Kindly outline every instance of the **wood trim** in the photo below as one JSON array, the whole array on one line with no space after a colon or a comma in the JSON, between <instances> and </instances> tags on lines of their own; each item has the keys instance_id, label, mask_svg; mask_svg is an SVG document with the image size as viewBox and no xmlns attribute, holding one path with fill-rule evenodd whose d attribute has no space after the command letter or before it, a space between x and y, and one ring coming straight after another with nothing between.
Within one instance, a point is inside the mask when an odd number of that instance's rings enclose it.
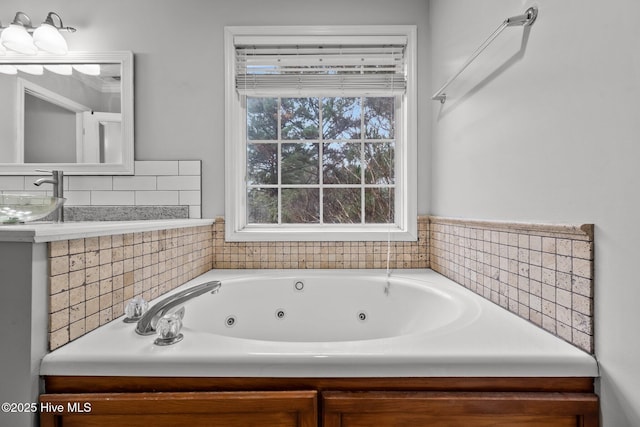
<instances>
[{"instance_id":1,"label":"wood trim","mask_svg":"<svg viewBox=\"0 0 640 427\"><path fill-rule=\"evenodd\" d=\"M103 425L117 421L119 425L130 425L134 420L136 425L145 424L144 420L136 420L136 417L147 419L151 417L163 420L159 425L172 425L172 417L184 418L186 416L201 420L207 425L220 425L220 419L232 422L228 427L243 426L242 421L238 414L248 413L261 416L269 415L284 418L294 418L296 427L312 427L317 425L317 391L284 391L282 392L209 392L187 393L141 393L45 394L40 397L41 405L46 404L53 408L61 408L57 411L43 411L40 418L42 427L64 426L67 419L82 417L82 425ZM81 410L73 410L68 408L77 408Z\"/></svg>"},{"instance_id":2,"label":"wood trim","mask_svg":"<svg viewBox=\"0 0 640 427\"><path fill-rule=\"evenodd\" d=\"M410 377L404 378L241 378L149 377L102 377L80 376L48 376L44 379L46 393L78 393L173 392L218 391L250 391L296 390L311 389L321 391L325 390L400 391L516 392L547 392L594 393L594 379L589 377L548 377L544 378L526 377L475 377L471 378L453 377L423 378Z\"/></svg>"},{"instance_id":3,"label":"wood trim","mask_svg":"<svg viewBox=\"0 0 640 427\"><path fill-rule=\"evenodd\" d=\"M523 393L413 392L409 393L401 392L325 392L321 395L324 427L341 427L345 419L357 420L361 423L365 419L375 418L384 426L387 420L397 420L398 416L407 417L423 423L432 423L444 418L457 420L457 425L469 425L470 420L491 420L489 425L503 425L497 421L502 420L507 425L512 425L517 420L536 423L530 425L555 425L556 421L573 421L572 425L587 427L597 427L599 406L597 395L581 393Z\"/></svg>"}]
</instances>

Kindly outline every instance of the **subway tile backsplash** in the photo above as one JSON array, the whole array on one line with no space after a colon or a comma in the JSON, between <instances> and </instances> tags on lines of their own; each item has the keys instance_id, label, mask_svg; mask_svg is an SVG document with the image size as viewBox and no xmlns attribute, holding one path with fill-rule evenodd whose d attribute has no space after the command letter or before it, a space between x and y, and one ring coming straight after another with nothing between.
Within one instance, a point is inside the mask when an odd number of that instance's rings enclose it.
<instances>
[{"instance_id":1,"label":"subway tile backsplash","mask_svg":"<svg viewBox=\"0 0 640 427\"><path fill-rule=\"evenodd\" d=\"M136 176L141 175L163 176L164 175L180 175L180 161L145 161L143 162L136 162L135 168L135 172Z\"/></svg>"},{"instance_id":2,"label":"subway tile backsplash","mask_svg":"<svg viewBox=\"0 0 640 427\"><path fill-rule=\"evenodd\" d=\"M135 175L129 176L65 176L65 208L76 207L118 207L121 212L117 217L124 219L136 219L135 215L125 215L126 208L148 206L163 206L165 213L172 210L167 207L185 206L185 215L189 218L201 218L201 162L197 160L192 161L179 160L175 161L135 161ZM37 194L51 194L50 186L34 187L33 182L41 176L0 176L0 192L17 192ZM100 220L106 218L77 216L83 220ZM84 211L99 215L100 209L85 209Z\"/></svg>"}]
</instances>

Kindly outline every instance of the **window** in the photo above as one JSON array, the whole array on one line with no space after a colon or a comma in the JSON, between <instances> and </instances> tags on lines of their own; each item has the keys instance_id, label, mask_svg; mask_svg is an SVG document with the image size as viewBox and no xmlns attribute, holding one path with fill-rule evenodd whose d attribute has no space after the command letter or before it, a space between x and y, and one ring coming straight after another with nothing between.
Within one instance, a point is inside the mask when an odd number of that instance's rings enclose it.
<instances>
[{"instance_id":1,"label":"window","mask_svg":"<svg viewBox=\"0 0 640 427\"><path fill-rule=\"evenodd\" d=\"M415 26L385 26L380 27L228 27L225 32L227 117L226 124L226 237L231 240L416 240L416 176L415 71Z\"/></svg>"}]
</instances>

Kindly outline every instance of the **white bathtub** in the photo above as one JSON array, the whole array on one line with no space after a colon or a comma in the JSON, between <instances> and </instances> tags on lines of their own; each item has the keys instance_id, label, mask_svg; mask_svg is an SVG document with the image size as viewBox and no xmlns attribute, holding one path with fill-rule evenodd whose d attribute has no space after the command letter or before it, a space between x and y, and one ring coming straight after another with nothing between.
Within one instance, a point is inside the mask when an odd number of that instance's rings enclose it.
<instances>
[{"instance_id":1,"label":"white bathtub","mask_svg":"<svg viewBox=\"0 0 640 427\"><path fill-rule=\"evenodd\" d=\"M447 332L470 323L480 314L479 305L471 295L456 288L444 290L431 283L408 277L387 276L379 273L350 271L342 273L297 272L247 276L225 279L219 293L198 298L186 305L187 313L184 322L187 329L242 339L288 342L320 342L324 343L353 341L386 339L408 335L421 335ZM215 278L216 273L209 273L208 277Z\"/></svg>"},{"instance_id":2,"label":"white bathtub","mask_svg":"<svg viewBox=\"0 0 640 427\"><path fill-rule=\"evenodd\" d=\"M153 344L154 336L138 336L134 331L135 324L127 324L118 319L45 356L41 365L41 375L224 376L312 377L501 376L598 376L597 365L593 357L484 299L430 270L412 270L396 271L387 279L384 271L360 270L303 270L265 271L211 270L175 291L210 280L220 280L223 285L217 294L206 294L185 303L184 340L171 346L160 347Z\"/></svg>"}]
</instances>

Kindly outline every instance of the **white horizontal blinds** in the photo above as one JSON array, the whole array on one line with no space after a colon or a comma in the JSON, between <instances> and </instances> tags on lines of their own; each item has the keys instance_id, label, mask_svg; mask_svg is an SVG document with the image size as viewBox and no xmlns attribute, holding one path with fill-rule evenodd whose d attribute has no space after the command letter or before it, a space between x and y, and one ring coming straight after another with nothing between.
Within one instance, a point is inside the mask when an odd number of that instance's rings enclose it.
<instances>
[{"instance_id":1,"label":"white horizontal blinds","mask_svg":"<svg viewBox=\"0 0 640 427\"><path fill-rule=\"evenodd\" d=\"M252 96L349 95L384 95L405 93L406 88L405 55L406 37L360 37L325 38L311 37L276 37L277 40L261 39L260 41L244 39L235 40L236 68L236 89L240 94Z\"/></svg>"}]
</instances>

